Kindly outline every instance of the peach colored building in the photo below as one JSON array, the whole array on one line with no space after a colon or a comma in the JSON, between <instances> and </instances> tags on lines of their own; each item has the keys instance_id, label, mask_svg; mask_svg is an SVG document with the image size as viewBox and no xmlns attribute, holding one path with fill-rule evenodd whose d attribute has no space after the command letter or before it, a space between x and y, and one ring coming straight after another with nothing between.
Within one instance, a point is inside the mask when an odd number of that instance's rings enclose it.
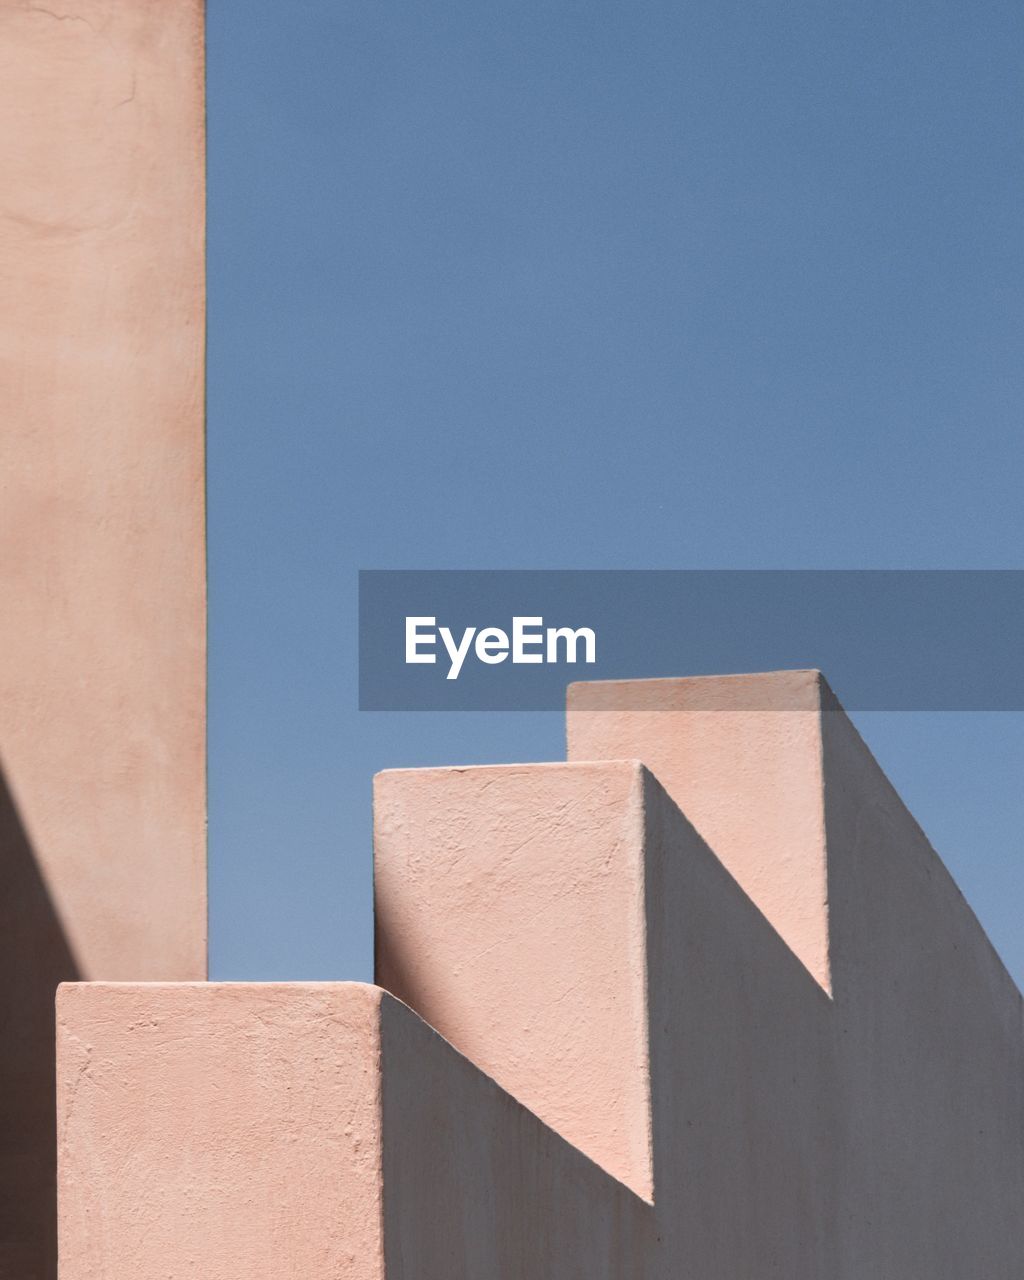
<instances>
[{"instance_id":1,"label":"peach colored building","mask_svg":"<svg viewBox=\"0 0 1024 1280\"><path fill-rule=\"evenodd\" d=\"M950 878L818 673L580 684L569 690L569 763L396 771L378 776L375 795L375 874L378 984L65 984L57 1001L61 1280L314 1276L503 1280L755 1279L1016 1280L1024 1247L1024 1031L1020 996Z\"/></svg>"},{"instance_id":2,"label":"peach colored building","mask_svg":"<svg viewBox=\"0 0 1024 1280\"><path fill-rule=\"evenodd\" d=\"M4 476L1 704L4 1002L0 1127L0 1280L50 1278L65 1280L381 1280L1020 1280L1024 1250L1024 1029L1021 999L961 895L820 676L813 672L573 685L568 696L568 763L385 772L375 786L376 983L229 984L205 983L204 606L202 472L202 14L197 0L81 0L72 13L0 0L0 93L13 127L2 138L10 203L0 224L0 256L10 288L0 369L14 464Z\"/></svg>"}]
</instances>

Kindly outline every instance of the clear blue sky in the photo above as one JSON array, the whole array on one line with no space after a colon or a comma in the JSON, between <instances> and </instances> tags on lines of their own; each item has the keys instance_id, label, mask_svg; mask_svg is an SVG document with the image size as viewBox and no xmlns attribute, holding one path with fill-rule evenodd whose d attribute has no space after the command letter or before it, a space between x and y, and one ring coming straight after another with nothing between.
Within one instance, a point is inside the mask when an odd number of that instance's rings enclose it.
<instances>
[{"instance_id":1,"label":"clear blue sky","mask_svg":"<svg viewBox=\"0 0 1024 1280\"><path fill-rule=\"evenodd\" d=\"M1015 0L794 3L410 2L209 0L209 450L211 971L215 978L371 977L370 776L384 766L560 758L564 737L558 714L360 714L356 709L356 571L361 568L1024 567L1024 260L1021 104L1024 16ZM1024 715L857 715L860 728L957 878L1019 983L1024 981Z\"/></svg>"}]
</instances>

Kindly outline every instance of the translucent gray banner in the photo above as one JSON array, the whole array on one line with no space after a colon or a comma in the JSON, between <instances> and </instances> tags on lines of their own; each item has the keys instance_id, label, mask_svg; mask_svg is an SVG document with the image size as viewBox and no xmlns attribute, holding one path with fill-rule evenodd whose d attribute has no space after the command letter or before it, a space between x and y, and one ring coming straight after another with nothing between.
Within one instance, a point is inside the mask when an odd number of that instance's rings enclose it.
<instances>
[{"instance_id":1,"label":"translucent gray banner","mask_svg":"<svg viewBox=\"0 0 1024 1280\"><path fill-rule=\"evenodd\" d=\"M715 674L818 667L850 710L1024 710L1024 570L841 570L705 571L365 570L359 577L359 693L361 710L553 710L564 706L565 686L572 681Z\"/></svg>"}]
</instances>

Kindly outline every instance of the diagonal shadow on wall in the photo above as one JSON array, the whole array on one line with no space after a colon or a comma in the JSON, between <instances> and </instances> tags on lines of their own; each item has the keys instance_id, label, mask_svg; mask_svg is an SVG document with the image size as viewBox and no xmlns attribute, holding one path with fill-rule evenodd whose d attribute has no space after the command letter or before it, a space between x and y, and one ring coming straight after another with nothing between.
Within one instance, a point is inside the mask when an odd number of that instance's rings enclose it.
<instances>
[{"instance_id":1,"label":"diagonal shadow on wall","mask_svg":"<svg viewBox=\"0 0 1024 1280\"><path fill-rule=\"evenodd\" d=\"M57 984L80 976L16 803L0 765L0 1280L54 1280L57 1272L55 1056L54 996Z\"/></svg>"}]
</instances>

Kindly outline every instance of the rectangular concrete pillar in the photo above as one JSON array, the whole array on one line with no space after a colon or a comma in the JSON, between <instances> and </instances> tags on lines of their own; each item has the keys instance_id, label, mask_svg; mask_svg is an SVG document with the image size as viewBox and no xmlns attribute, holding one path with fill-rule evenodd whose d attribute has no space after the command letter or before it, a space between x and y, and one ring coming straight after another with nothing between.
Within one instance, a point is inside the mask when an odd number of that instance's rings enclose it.
<instances>
[{"instance_id":1,"label":"rectangular concrete pillar","mask_svg":"<svg viewBox=\"0 0 1024 1280\"><path fill-rule=\"evenodd\" d=\"M53 1275L55 1266L53 997L59 980L76 977L185 979L205 976L205 644L203 466L203 15L200 0L84 0L47 6L1 0L0 16L0 166L4 191L0 230L0 275L5 283L0 335L3 472L0 524L0 1020L0 1275L30 1280Z\"/></svg>"},{"instance_id":2,"label":"rectangular concrete pillar","mask_svg":"<svg viewBox=\"0 0 1024 1280\"><path fill-rule=\"evenodd\" d=\"M344 1276L349 1280L377 1280L382 1270L379 994L355 984L152 984L89 984L62 985L58 1005L58 1105L60 1120L60 1280L152 1280L193 1275L208 1280L280 1280L284 1276Z\"/></svg>"},{"instance_id":3,"label":"rectangular concrete pillar","mask_svg":"<svg viewBox=\"0 0 1024 1280\"><path fill-rule=\"evenodd\" d=\"M538 765L384 772L374 779L376 981L406 1002L459 1049L570 1142L643 1197L653 1193L648 1038L646 919L646 813L644 770L633 761L590 765Z\"/></svg>"},{"instance_id":4,"label":"rectangular concrete pillar","mask_svg":"<svg viewBox=\"0 0 1024 1280\"><path fill-rule=\"evenodd\" d=\"M642 758L733 876L826 991L830 985L827 875L820 717L826 688L817 671L789 671L760 675L582 682L569 685L567 704L568 759L576 761Z\"/></svg>"}]
</instances>

